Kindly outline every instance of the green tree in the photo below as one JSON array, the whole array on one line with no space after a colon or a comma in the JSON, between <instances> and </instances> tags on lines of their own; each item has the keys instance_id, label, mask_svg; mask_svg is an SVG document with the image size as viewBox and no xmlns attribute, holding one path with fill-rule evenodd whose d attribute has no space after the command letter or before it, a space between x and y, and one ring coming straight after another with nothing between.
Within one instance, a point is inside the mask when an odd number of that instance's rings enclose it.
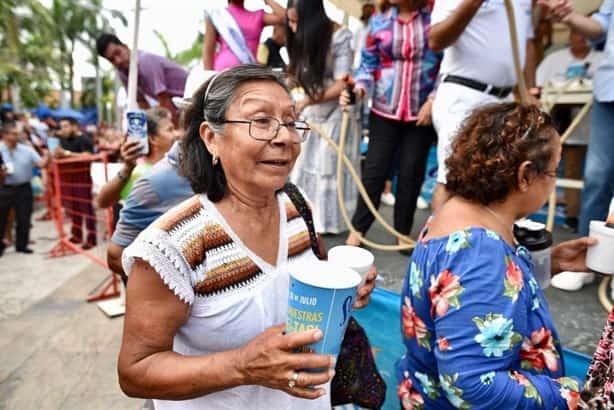
<instances>
[{"instance_id":1,"label":"green tree","mask_svg":"<svg viewBox=\"0 0 614 410\"><path fill-rule=\"evenodd\" d=\"M174 61L180 65L184 66L188 65L195 60L199 60L202 54L203 34L199 32L197 35L190 48L179 52L175 54L172 53L168 45L166 38L158 31L154 29L154 33L158 39L162 44L165 50L165 57Z\"/></svg>"},{"instance_id":2,"label":"green tree","mask_svg":"<svg viewBox=\"0 0 614 410\"><path fill-rule=\"evenodd\" d=\"M22 102L29 107L36 105L49 91L52 85L52 79L51 70L58 66L59 62L51 44L49 44L52 22L49 12L38 0L1 0L0 5L0 90L8 90L15 103Z\"/></svg>"},{"instance_id":3,"label":"green tree","mask_svg":"<svg viewBox=\"0 0 614 410\"><path fill-rule=\"evenodd\" d=\"M53 42L56 46L59 52L59 57L62 63L57 72L59 79L61 90L69 90L70 100L70 104L74 106L74 89L73 85L74 71L74 64L73 55L76 44L88 35L87 27L96 27L97 21L97 15L101 7L100 0L89 0L90 6L85 8L78 0L53 0L51 7L51 14L53 22L54 37Z\"/></svg>"}]
</instances>

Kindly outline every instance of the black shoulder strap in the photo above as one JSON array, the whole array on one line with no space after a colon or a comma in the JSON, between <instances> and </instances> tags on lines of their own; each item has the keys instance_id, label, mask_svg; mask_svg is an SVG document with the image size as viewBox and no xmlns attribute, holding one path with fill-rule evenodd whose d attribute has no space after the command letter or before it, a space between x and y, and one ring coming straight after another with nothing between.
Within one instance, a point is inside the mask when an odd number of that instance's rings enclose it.
<instances>
[{"instance_id":1,"label":"black shoulder strap","mask_svg":"<svg viewBox=\"0 0 614 410\"><path fill-rule=\"evenodd\" d=\"M314 226L312 213L305 199L298 188L294 184L287 182L283 189L283 190L288 196L296 209L304 220L307 226L310 239L310 244L313 252L319 259L323 259L320 253L317 237Z\"/></svg>"}]
</instances>

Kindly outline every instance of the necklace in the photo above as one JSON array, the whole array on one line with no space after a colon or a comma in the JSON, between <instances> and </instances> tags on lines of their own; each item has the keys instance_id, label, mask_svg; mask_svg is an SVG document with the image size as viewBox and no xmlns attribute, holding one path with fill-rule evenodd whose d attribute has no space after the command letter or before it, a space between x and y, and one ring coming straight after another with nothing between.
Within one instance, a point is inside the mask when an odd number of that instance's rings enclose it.
<instances>
[{"instance_id":1,"label":"necklace","mask_svg":"<svg viewBox=\"0 0 614 410\"><path fill-rule=\"evenodd\" d=\"M514 235L513 228L513 223L511 227L508 226L508 225L501 216L489 207L483 204L483 208L491 214L503 228L504 226L506 231L509 230L509 232L515 244L516 244L516 239Z\"/></svg>"}]
</instances>

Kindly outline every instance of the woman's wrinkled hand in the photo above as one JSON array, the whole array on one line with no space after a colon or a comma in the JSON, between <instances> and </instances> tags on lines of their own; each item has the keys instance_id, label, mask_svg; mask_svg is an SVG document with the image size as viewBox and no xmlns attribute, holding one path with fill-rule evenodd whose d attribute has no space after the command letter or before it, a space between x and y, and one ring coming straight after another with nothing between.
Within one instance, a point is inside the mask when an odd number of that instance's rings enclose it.
<instances>
[{"instance_id":1,"label":"woman's wrinkled hand","mask_svg":"<svg viewBox=\"0 0 614 410\"><path fill-rule=\"evenodd\" d=\"M361 309L365 307L369 304L371 294L375 288L375 284L377 276L377 269L373 265L366 275L366 279L364 284L358 288L357 293L357 299L353 306L354 309Z\"/></svg>"},{"instance_id":2,"label":"woman's wrinkled hand","mask_svg":"<svg viewBox=\"0 0 614 410\"><path fill-rule=\"evenodd\" d=\"M597 242L596 238L586 237L581 238L564 242L553 248L552 255L552 273L555 274L565 271L580 272L586 272L590 270L586 265L586 252L588 247L595 245Z\"/></svg>"},{"instance_id":3,"label":"woman's wrinkled hand","mask_svg":"<svg viewBox=\"0 0 614 410\"><path fill-rule=\"evenodd\" d=\"M295 349L314 343L321 339L323 335L319 329L303 332L284 334L285 325L278 325L268 329L254 338L245 346L238 350L238 359L239 372L243 375L244 385L259 385L283 391L293 396L306 399L316 399L325 394L325 390L321 388L313 388L330 381L334 375L334 369L335 359L328 355L309 353L293 353ZM305 369L323 369L320 371L312 371L306 372ZM294 380L295 384L292 388L290 380ZM295 372L299 376L294 376Z\"/></svg>"}]
</instances>

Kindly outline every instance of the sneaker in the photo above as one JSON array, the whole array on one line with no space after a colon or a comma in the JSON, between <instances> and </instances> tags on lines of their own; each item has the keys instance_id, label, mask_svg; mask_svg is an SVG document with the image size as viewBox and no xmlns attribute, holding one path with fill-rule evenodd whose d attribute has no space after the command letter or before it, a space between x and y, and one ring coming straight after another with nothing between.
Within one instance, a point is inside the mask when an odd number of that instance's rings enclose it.
<instances>
[{"instance_id":1,"label":"sneaker","mask_svg":"<svg viewBox=\"0 0 614 410\"><path fill-rule=\"evenodd\" d=\"M417 208L421 210L428 209L429 207L429 203L421 196L419 196L416 204Z\"/></svg>"},{"instance_id":2,"label":"sneaker","mask_svg":"<svg viewBox=\"0 0 614 410\"><path fill-rule=\"evenodd\" d=\"M577 291L581 289L584 285L592 283L594 281L595 277L594 273L586 272L574 272L566 271L560 273L552 278L551 283L552 286L561 290L570 291Z\"/></svg>"},{"instance_id":3,"label":"sneaker","mask_svg":"<svg viewBox=\"0 0 614 410\"><path fill-rule=\"evenodd\" d=\"M34 251L32 249L28 248L24 248L22 249L17 249L16 252L21 253L28 254L32 254Z\"/></svg>"},{"instance_id":4,"label":"sneaker","mask_svg":"<svg viewBox=\"0 0 614 410\"><path fill-rule=\"evenodd\" d=\"M390 206L394 206L396 201L394 195L391 193L382 193L381 198L381 202L385 205Z\"/></svg>"}]
</instances>

